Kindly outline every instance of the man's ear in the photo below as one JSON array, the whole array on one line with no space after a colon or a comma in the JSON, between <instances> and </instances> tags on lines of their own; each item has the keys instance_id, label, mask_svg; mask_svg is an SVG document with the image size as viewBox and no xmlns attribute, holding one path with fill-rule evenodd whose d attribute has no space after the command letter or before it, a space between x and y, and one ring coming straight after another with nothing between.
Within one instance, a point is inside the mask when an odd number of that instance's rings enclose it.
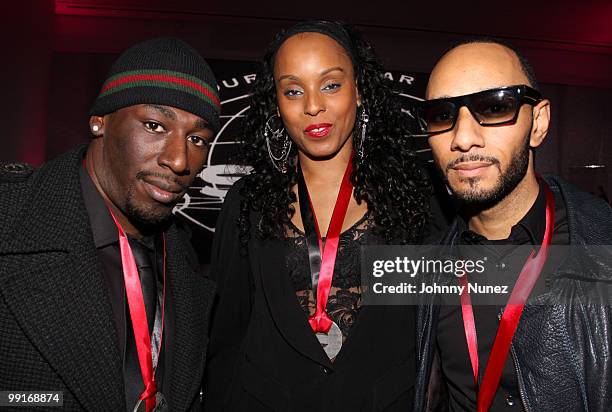
<instances>
[{"instance_id":1,"label":"man's ear","mask_svg":"<svg viewBox=\"0 0 612 412\"><path fill-rule=\"evenodd\" d=\"M104 116L91 116L89 120L89 122L90 130L94 137L99 137L104 135Z\"/></svg>"},{"instance_id":2,"label":"man's ear","mask_svg":"<svg viewBox=\"0 0 612 412\"><path fill-rule=\"evenodd\" d=\"M533 122L530 139L530 147L535 148L541 145L547 134L550 123L550 100L544 99L533 107Z\"/></svg>"}]
</instances>

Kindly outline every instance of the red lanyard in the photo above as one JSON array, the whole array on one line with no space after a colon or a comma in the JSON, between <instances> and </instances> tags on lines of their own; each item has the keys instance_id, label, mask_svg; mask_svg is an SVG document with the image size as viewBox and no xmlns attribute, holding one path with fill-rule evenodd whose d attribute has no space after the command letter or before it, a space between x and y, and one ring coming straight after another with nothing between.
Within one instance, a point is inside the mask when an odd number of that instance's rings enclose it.
<instances>
[{"instance_id":1,"label":"red lanyard","mask_svg":"<svg viewBox=\"0 0 612 412\"><path fill-rule=\"evenodd\" d=\"M533 250L525 263L520 273L504 310L492 349L490 353L482 382L478 391L477 402L477 412L483 412L488 411L496 393L506 359L526 301L534 287L540 275L548 256L548 247L551 243L554 229L554 195L546 183L542 181L546 199L546 227L542 245L537 255ZM464 286L461 296L462 313L465 333L476 386L478 387L478 354L477 337L471 300L467 286L468 282L465 275L459 278L460 285Z\"/></svg>"},{"instance_id":2,"label":"red lanyard","mask_svg":"<svg viewBox=\"0 0 612 412\"><path fill-rule=\"evenodd\" d=\"M334 208L328 230L324 247L320 232L318 228L318 224L312 203L308 194L310 207L314 220L319 246L318 254L322 254L316 291L316 313L307 320L315 333L328 333L333 323L326 312L326 307L331 287L338 247L339 238L344 220L352 194L353 186L350 180L350 176L352 171L352 162L349 161L346 168ZM306 222L303 222L305 228L306 230Z\"/></svg>"},{"instance_id":3,"label":"red lanyard","mask_svg":"<svg viewBox=\"0 0 612 412\"><path fill-rule=\"evenodd\" d=\"M117 227L119 233L120 249L123 272L127 298L130 315L132 322L135 340L139 362L145 388L139 399L146 401L146 408L147 412L152 411L155 406L157 389L154 373L157 365L153 366L151 350L151 341L139 274L128 240L122 228L109 207L109 211ZM164 234L163 238L164 248L164 286L162 302L162 320L158 353L158 359L160 354L163 336L166 275L166 239Z\"/></svg>"}]
</instances>

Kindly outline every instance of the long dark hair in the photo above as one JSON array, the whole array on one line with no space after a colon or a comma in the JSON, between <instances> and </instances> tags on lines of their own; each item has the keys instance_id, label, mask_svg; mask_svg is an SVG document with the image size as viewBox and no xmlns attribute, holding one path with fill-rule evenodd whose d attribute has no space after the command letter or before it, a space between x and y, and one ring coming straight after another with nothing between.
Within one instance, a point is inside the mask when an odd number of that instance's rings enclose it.
<instances>
[{"instance_id":1,"label":"long dark hair","mask_svg":"<svg viewBox=\"0 0 612 412\"><path fill-rule=\"evenodd\" d=\"M297 182L297 172L291 166L286 174L279 172L271 163L263 133L266 121L277 109L273 71L275 55L284 41L295 33L317 31L335 39L346 49L352 60L358 90L363 105L369 113L363 160L355 153L351 178L354 188L354 197L358 202L366 201L370 215L374 222L374 230L389 243L414 243L420 241L429 213L430 186L426 175L418 163L417 155L412 151L412 139L409 131L410 119L400 108L398 98L392 91L381 64L372 47L358 31L343 23L320 21L300 23L287 31L279 33L268 47L259 67L250 103L250 108L245 117L238 159L238 163L252 168L240 193L243 197L239 222L242 246L248 242L251 225L255 225L257 234L262 238L283 238L295 210L291 205L298 200L291 189ZM260 217L258 222L250 222L249 211L256 211ZM361 124L357 115L354 136L360 130ZM289 159L295 158L297 151L294 144Z\"/></svg>"}]
</instances>

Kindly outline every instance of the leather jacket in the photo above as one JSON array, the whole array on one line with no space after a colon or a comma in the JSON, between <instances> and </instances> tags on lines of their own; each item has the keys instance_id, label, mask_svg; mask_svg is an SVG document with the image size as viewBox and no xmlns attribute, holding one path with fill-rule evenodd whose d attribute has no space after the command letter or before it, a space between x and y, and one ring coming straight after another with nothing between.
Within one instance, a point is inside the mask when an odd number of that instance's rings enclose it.
<instances>
[{"instance_id":1,"label":"leather jacket","mask_svg":"<svg viewBox=\"0 0 612 412\"><path fill-rule=\"evenodd\" d=\"M612 259L611 248L597 248L597 254L590 245L612 245L612 210L609 205L587 193L581 191L557 177L548 175L545 179L554 193L565 202L569 232L570 254L552 275L549 292L530 298L526 304L510 350L516 371L522 405L525 411L612 411L612 307L609 302L612 295ZM448 406L436 350L436 334L439 306L435 304L435 295L417 309L417 374L414 411L448 410ZM451 245L458 231L456 220L440 243L444 245Z\"/></svg>"}]
</instances>

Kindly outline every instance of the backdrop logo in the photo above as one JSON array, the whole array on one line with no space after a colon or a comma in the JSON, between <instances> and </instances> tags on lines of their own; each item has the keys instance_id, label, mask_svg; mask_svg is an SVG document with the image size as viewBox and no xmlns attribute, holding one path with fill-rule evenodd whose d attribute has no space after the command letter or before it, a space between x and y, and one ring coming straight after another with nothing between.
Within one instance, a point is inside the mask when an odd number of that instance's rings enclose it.
<instances>
[{"instance_id":1,"label":"backdrop logo","mask_svg":"<svg viewBox=\"0 0 612 412\"><path fill-rule=\"evenodd\" d=\"M219 90L222 108L221 127L210 147L206 164L181 203L175 207L174 212L196 226L195 232L203 230L212 233L225 196L232 184L245 174L246 169L232 163L232 159L236 152L236 142L239 137L241 122L249 108L248 102L251 92L251 88L256 76L254 72L255 64L248 62L222 61L208 60L219 81Z\"/></svg>"}]
</instances>

